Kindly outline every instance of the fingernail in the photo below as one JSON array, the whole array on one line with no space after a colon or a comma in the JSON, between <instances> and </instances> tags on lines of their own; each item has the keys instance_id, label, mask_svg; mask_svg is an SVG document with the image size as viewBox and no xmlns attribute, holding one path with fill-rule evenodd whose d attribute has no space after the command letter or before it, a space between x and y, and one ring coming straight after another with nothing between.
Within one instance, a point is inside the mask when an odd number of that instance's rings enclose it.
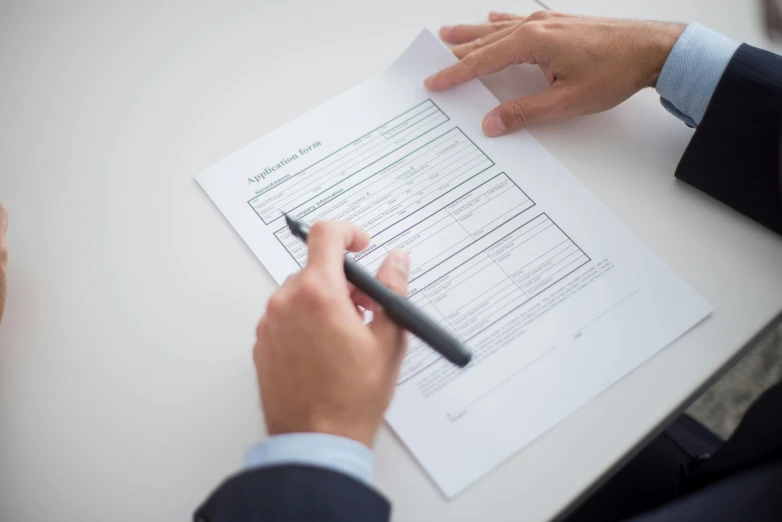
<instances>
[{"instance_id":1,"label":"fingernail","mask_svg":"<svg viewBox=\"0 0 782 522\"><path fill-rule=\"evenodd\" d=\"M490 11L489 16L490 19L500 17L504 14L503 13L498 11Z\"/></svg>"},{"instance_id":2,"label":"fingernail","mask_svg":"<svg viewBox=\"0 0 782 522\"><path fill-rule=\"evenodd\" d=\"M389 262L395 269L399 271L406 276L409 274L410 268L410 260L409 256L407 252L403 250L393 250L389 255Z\"/></svg>"},{"instance_id":3,"label":"fingernail","mask_svg":"<svg viewBox=\"0 0 782 522\"><path fill-rule=\"evenodd\" d=\"M428 77L424 80L424 84L426 88L431 89L433 88L435 75L433 75Z\"/></svg>"},{"instance_id":4,"label":"fingernail","mask_svg":"<svg viewBox=\"0 0 782 522\"><path fill-rule=\"evenodd\" d=\"M501 115L495 112L491 112L484 118L483 125L483 129L486 135L492 137L500 136L504 134L506 127Z\"/></svg>"},{"instance_id":5,"label":"fingernail","mask_svg":"<svg viewBox=\"0 0 782 522\"><path fill-rule=\"evenodd\" d=\"M453 29L453 26L451 25L445 25L441 27L440 32L443 37Z\"/></svg>"}]
</instances>

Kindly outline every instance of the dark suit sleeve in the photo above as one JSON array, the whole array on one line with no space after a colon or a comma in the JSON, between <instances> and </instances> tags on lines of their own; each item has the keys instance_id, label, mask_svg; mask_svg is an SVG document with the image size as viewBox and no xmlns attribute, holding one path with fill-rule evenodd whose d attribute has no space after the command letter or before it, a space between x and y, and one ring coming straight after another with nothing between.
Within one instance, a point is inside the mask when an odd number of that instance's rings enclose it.
<instances>
[{"instance_id":1,"label":"dark suit sleeve","mask_svg":"<svg viewBox=\"0 0 782 522\"><path fill-rule=\"evenodd\" d=\"M782 185L780 181L780 140L782 136L782 57L743 44L735 53L716 89L701 123L695 133L677 169L676 176L782 235ZM682 497L630 520L634 522L695 522L782 521L782 384L769 391L751 407L733 436L709 459L697 466L691 476L683 476Z\"/></svg>"},{"instance_id":2,"label":"dark suit sleeve","mask_svg":"<svg viewBox=\"0 0 782 522\"><path fill-rule=\"evenodd\" d=\"M285 465L247 471L226 480L204 503L194 514L194 522L387 522L390 515L390 504L376 492L358 481L344 474L320 468L295 465Z\"/></svg>"},{"instance_id":3,"label":"dark suit sleeve","mask_svg":"<svg viewBox=\"0 0 782 522\"><path fill-rule=\"evenodd\" d=\"M782 57L745 44L739 47L725 71L712 97L705 114L677 168L676 177L692 185L782 235L782 188L780 184L780 130L782 126Z\"/></svg>"},{"instance_id":4,"label":"dark suit sleeve","mask_svg":"<svg viewBox=\"0 0 782 522\"><path fill-rule=\"evenodd\" d=\"M681 499L634 518L627 522L777 522L782 520L782 465L771 463L719 482L710 487L691 494Z\"/></svg>"},{"instance_id":5,"label":"dark suit sleeve","mask_svg":"<svg viewBox=\"0 0 782 522\"><path fill-rule=\"evenodd\" d=\"M733 435L709 458L695 467L694 471L682 472L679 487L682 497L645 514L632 519L627 522L726 522L731 521L774 522L782 521L782 384L777 384L768 390L750 407Z\"/></svg>"}]
</instances>

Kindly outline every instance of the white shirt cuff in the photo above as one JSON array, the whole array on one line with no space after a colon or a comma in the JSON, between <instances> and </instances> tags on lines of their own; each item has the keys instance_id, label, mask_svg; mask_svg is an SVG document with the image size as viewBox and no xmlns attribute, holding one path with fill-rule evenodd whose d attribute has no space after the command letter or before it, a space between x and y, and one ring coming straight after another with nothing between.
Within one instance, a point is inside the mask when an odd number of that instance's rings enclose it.
<instances>
[{"instance_id":1,"label":"white shirt cuff","mask_svg":"<svg viewBox=\"0 0 782 522\"><path fill-rule=\"evenodd\" d=\"M701 121L713 94L723 74L739 45L725 37L696 23L692 23L686 27L675 44L661 71L656 87L665 108L691 126L697 126Z\"/></svg>"},{"instance_id":2,"label":"white shirt cuff","mask_svg":"<svg viewBox=\"0 0 782 522\"><path fill-rule=\"evenodd\" d=\"M245 468L266 467L288 464L315 466L346 474L368 485L372 483L373 467L373 454L370 448L354 440L330 434L316 433L292 433L272 436L264 442L254 445L245 453Z\"/></svg>"}]
</instances>

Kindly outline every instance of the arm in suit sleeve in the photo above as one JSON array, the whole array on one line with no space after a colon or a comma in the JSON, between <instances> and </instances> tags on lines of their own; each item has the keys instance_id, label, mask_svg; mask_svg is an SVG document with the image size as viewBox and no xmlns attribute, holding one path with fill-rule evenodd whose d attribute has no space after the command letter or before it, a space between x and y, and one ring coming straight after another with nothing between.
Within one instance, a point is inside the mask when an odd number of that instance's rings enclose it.
<instances>
[{"instance_id":1,"label":"arm in suit sleeve","mask_svg":"<svg viewBox=\"0 0 782 522\"><path fill-rule=\"evenodd\" d=\"M782 57L744 44L737 48L724 69L703 114L690 108L700 104L681 104L684 110L674 103L672 108L684 114L683 120L695 113L691 121L697 129L676 171L677 177L725 203L778 233L782 234L782 197L780 143L782 136ZM633 519L633 522L725 521L744 520L771 521L782 520L782 498L779 493L782 482L782 462L779 458L778 418L782 388L776 385L754 404L735 433L714 456L698 467L694 476L689 478L687 490L696 489L680 499ZM692 95L680 99L695 100Z\"/></svg>"},{"instance_id":2,"label":"arm in suit sleeve","mask_svg":"<svg viewBox=\"0 0 782 522\"><path fill-rule=\"evenodd\" d=\"M782 57L766 51L744 44L735 51L719 81L695 133L676 170L676 177L712 196L774 231L782 235L782 187L780 183L780 145L782 122Z\"/></svg>"},{"instance_id":3,"label":"arm in suit sleeve","mask_svg":"<svg viewBox=\"0 0 782 522\"><path fill-rule=\"evenodd\" d=\"M362 482L342 473L320 467L289 464L251 469L228 479L200 506L193 517L196 522L388 522L390 514L390 504L376 492Z\"/></svg>"},{"instance_id":4,"label":"arm in suit sleeve","mask_svg":"<svg viewBox=\"0 0 782 522\"><path fill-rule=\"evenodd\" d=\"M387 501L370 488L373 462L371 449L355 441L338 436L319 433L293 433L269 437L265 442L251 447L245 456L246 471L225 481L197 511L194 519L198 522L231 522L273 520L286 521L352 521L383 522L389 519L390 507Z\"/></svg>"},{"instance_id":5,"label":"arm in suit sleeve","mask_svg":"<svg viewBox=\"0 0 782 522\"><path fill-rule=\"evenodd\" d=\"M749 408L733 435L716 451L715 455L700 463L692 470L681 474L680 491L685 495L675 501L633 518L629 522L731 522L735 521L776 522L782 520L782 425L779 418L782 407L782 384L777 384L768 390Z\"/></svg>"}]
</instances>

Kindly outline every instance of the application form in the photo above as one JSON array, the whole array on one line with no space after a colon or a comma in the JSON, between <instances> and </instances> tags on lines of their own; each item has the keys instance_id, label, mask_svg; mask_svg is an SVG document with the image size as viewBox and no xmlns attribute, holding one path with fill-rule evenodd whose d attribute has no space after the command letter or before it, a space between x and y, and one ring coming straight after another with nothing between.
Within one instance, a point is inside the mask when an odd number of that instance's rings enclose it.
<instances>
[{"instance_id":1,"label":"application form","mask_svg":"<svg viewBox=\"0 0 782 522\"><path fill-rule=\"evenodd\" d=\"M676 339L710 313L710 306L677 277L526 131L499 138L486 138L481 129L482 117L499 103L478 80L442 93L427 92L423 79L456 60L431 32L425 30L390 69L236 152L197 176L199 183L278 283L306 264L306 247L288 232L281 211L310 224L319 220L348 220L366 229L373 238L369 247L351 258L374 272L389 251L402 248L410 254L409 298L457 336L475 353L466 369L457 369L417 339L411 338L387 421L446 496L453 496Z\"/></svg>"}]
</instances>

